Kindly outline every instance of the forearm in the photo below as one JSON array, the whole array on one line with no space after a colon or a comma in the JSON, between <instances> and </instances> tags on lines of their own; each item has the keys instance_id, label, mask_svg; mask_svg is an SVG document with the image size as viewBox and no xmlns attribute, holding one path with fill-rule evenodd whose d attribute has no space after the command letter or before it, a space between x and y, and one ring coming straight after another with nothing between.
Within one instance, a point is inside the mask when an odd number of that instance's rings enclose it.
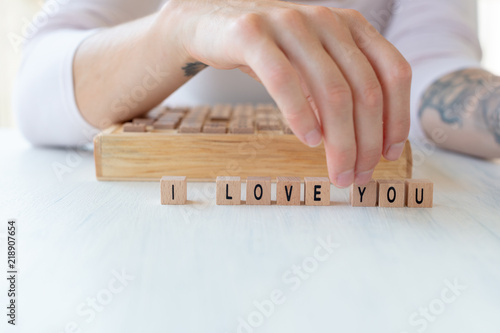
<instances>
[{"instance_id":1,"label":"forearm","mask_svg":"<svg viewBox=\"0 0 500 333\"><path fill-rule=\"evenodd\" d=\"M410 105L411 67L399 51L380 34L373 27L359 12L352 10L303 5L282 1L211 0L169 0L157 15L107 30L83 43L75 61L76 92L78 105L86 119L97 126L103 127L113 122L131 118L145 111L161 101L207 64L218 70L240 69L258 79L275 101L297 138L312 148L324 142L330 180L339 187L349 187L354 181L360 185L368 183L382 155L390 161L400 158L409 131ZM157 69L165 75L156 88L143 90L148 67ZM132 102L129 96L136 97Z\"/></svg>"},{"instance_id":2,"label":"forearm","mask_svg":"<svg viewBox=\"0 0 500 333\"><path fill-rule=\"evenodd\" d=\"M500 158L500 78L482 69L467 69L450 74L433 83L423 95L419 115L422 127L428 137L435 141L438 146L463 153L483 158Z\"/></svg>"},{"instance_id":3,"label":"forearm","mask_svg":"<svg viewBox=\"0 0 500 333\"><path fill-rule=\"evenodd\" d=\"M168 30L168 24L160 21L159 14L154 14L144 18L101 31L84 41L76 53L73 66L76 102L83 117L92 125L99 128L104 128L113 123L130 119L145 112L161 102L205 66L199 63L194 63L193 59L189 57L175 37L169 37ZM161 13L163 22L165 15Z\"/></svg>"}]
</instances>

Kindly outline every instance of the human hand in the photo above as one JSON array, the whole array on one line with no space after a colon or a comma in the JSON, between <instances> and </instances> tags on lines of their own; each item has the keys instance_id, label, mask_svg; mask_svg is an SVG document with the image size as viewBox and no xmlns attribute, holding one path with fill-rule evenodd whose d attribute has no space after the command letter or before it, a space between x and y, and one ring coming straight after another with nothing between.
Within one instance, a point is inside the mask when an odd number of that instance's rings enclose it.
<instances>
[{"instance_id":1,"label":"human hand","mask_svg":"<svg viewBox=\"0 0 500 333\"><path fill-rule=\"evenodd\" d=\"M397 160L400 156L409 133L410 121L409 108L411 77L411 68L402 55L369 24L358 11L296 4L280 1L258 1L238 0L232 1L170 0L163 8L158 17L160 25L168 23L167 37L177 39L180 52L184 52L195 68L204 64L220 69L239 69L257 79L264 85L283 113L293 131L300 140L310 146L318 146L323 137L330 179L338 187L347 187L353 183L364 184L370 180L381 155L390 160Z\"/></svg>"}]
</instances>

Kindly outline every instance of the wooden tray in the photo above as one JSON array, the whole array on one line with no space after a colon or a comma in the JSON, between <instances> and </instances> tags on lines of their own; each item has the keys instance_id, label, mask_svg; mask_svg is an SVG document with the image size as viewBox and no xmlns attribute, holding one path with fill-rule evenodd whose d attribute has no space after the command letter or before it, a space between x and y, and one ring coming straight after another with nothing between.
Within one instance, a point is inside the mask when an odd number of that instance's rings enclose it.
<instances>
[{"instance_id":1,"label":"wooden tray","mask_svg":"<svg viewBox=\"0 0 500 333\"><path fill-rule=\"evenodd\" d=\"M279 130L259 130L256 124L253 134L241 134L225 133L221 134L203 133L179 133L178 129L158 130L150 125L146 127L146 132L123 132L123 124L112 126L95 137L94 142L94 153L97 179L113 181L159 181L162 176L186 176L191 181L214 181L217 176L240 176L243 180L248 176L271 176L274 180L277 176L328 177L323 144L315 148L307 147L286 129L286 124ZM395 179L412 177L412 154L409 140L399 161L390 162L382 158L374 173L374 178ZM163 113L157 110L150 117L154 118Z\"/></svg>"}]
</instances>

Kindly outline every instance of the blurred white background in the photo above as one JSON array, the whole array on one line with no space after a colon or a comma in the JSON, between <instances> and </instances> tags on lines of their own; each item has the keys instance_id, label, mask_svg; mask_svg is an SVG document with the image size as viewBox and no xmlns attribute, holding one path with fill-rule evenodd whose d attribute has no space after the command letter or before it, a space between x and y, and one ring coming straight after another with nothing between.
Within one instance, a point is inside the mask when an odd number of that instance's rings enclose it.
<instances>
[{"instance_id":1,"label":"blurred white background","mask_svg":"<svg viewBox=\"0 0 500 333\"><path fill-rule=\"evenodd\" d=\"M12 87L20 59L20 55L11 45L8 38L8 34L12 32L16 33L20 32L25 21L24 20L33 17L43 0L0 0L0 98L0 127L11 127L15 126L14 118L12 114L11 105L11 99ZM486 68L500 75L500 21L497 16L500 12L500 0L479 0L480 36L483 47L484 55L483 63Z\"/></svg>"},{"instance_id":2,"label":"blurred white background","mask_svg":"<svg viewBox=\"0 0 500 333\"><path fill-rule=\"evenodd\" d=\"M484 66L496 74L500 75L500 21L498 17L500 13L500 0L479 0L479 23L480 37L483 48L484 55L483 62Z\"/></svg>"}]
</instances>

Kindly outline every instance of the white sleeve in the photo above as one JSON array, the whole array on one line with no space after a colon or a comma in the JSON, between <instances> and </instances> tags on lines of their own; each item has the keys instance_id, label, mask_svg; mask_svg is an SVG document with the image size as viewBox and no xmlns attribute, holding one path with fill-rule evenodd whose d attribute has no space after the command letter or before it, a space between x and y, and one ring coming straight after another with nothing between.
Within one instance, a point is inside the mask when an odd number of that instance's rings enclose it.
<instances>
[{"instance_id":1,"label":"white sleeve","mask_svg":"<svg viewBox=\"0 0 500 333\"><path fill-rule=\"evenodd\" d=\"M479 67L482 55L478 37L477 24L477 4L475 0L399 0L399 6L395 7L392 20L385 34L387 39L394 44L411 64L413 71L412 94L411 100L412 128L411 135L420 136L422 132L418 118L418 109L421 97L427 88L434 82L445 75L461 69Z\"/></svg>"},{"instance_id":2,"label":"white sleeve","mask_svg":"<svg viewBox=\"0 0 500 333\"><path fill-rule=\"evenodd\" d=\"M30 142L36 145L59 146L75 146L90 143L97 130L87 123L80 114L75 101L73 81L73 60L75 53L81 42L101 28L112 26L147 15L158 9L161 0L53 0L47 2L31 23L26 22L20 39L25 40L22 63L15 85L13 100L13 107L19 128Z\"/></svg>"}]
</instances>

